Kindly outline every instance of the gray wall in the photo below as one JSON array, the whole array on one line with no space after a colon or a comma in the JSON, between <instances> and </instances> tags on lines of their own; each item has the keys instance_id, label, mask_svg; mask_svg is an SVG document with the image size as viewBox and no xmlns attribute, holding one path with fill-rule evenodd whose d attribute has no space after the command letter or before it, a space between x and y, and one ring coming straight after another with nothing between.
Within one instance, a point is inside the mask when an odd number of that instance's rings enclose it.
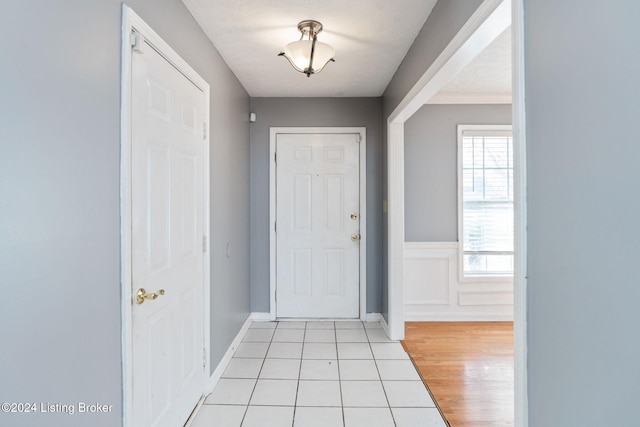
<instances>
[{"instance_id":1,"label":"gray wall","mask_svg":"<svg viewBox=\"0 0 640 427\"><path fill-rule=\"evenodd\" d=\"M457 124L511 124L511 104L508 105L425 105L412 116L405 124L405 241L416 242L457 242Z\"/></svg>"},{"instance_id":2,"label":"gray wall","mask_svg":"<svg viewBox=\"0 0 640 427\"><path fill-rule=\"evenodd\" d=\"M476 10L483 0L445 0L437 2L422 28L383 94L383 107L385 121L419 79L431 65Z\"/></svg>"},{"instance_id":3,"label":"gray wall","mask_svg":"<svg viewBox=\"0 0 640 427\"><path fill-rule=\"evenodd\" d=\"M387 120L389 116L419 79L476 10L483 0L448 0L437 2L428 18L383 94L383 145L382 149L383 157L383 198L387 200L387 165L386 161L387 145ZM388 304L387 239L387 219L386 214L383 219L383 251L385 255L382 260L383 281L382 286L382 315L388 320Z\"/></svg>"},{"instance_id":4,"label":"gray wall","mask_svg":"<svg viewBox=\"0 0 640 427\"><path fill-rule=\"evenodd\" d=\"M640 2L616 0L603 7L600 2L573 0L524 0L528 192L528 389L530 426L638 426L637 400L640 395L640 343L638 336L640 290L637 265L640 258L640 178L640 139L637 132L640 115L640 57L638 53Z\"/></svg>"},{"instance_id":5,"label":"gray wall","mask_svg":"<svg viewBox=\"0 0 640 427\"><path fill-rule=\"evenodd\" d=\"M356 127L365 126L367 135L367 312L381 312L381 268L382 254L381 239L382 217L382 169L381 98L251 98L251 110L257 114L257 121L251 125L251 284L252 312L270 312L269 267L269 136L269 127Z\"/></svg>"},{"instance_id":6,"label":"gray wall","mask_svg":"<svg viewBox=\"0 0 640 427\"><path fill-rule=\"evenodd\" d=\"M0 99L0 195L0 318L4 326L0 355L0 402L43 402L58 403L99 402L115 406L111 413L99 415L0 414L0 425L23 426L119 426L122 418L120 280L120 214L119 201L120 167L120 90L121 0L91 0L56 2L32 0L4 3L0 21ZM179 0L135 0L128 3L211 84L212 196L212 276L213 280L212 363L217 363L249 312L248 213L249 97ZM227 240L233 244L231 260L222 255Z\"/></svg>"}]
</instances>

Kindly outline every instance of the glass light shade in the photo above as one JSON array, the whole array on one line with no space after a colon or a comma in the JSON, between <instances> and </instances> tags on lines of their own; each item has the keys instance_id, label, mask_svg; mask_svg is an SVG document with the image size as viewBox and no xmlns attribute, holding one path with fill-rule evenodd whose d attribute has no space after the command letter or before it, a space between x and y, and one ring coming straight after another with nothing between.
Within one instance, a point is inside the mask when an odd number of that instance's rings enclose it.
<instances>
[{"instance_id":1,"label":"glass light shade","mask_svg":"<svg viewBox=\"0 0 640 427\"><path fill-rule=\"evenodd\" d=\"M295 69L300 72L306 73L309 65L313 40L300 40L287 44L284 50L284 55ZM321 71L328 62L332 59L335 54L335 50L328 44L317 41L316 40L313 63L308 71L312 73L317 73Z\"/></svg>"}]
</instances>

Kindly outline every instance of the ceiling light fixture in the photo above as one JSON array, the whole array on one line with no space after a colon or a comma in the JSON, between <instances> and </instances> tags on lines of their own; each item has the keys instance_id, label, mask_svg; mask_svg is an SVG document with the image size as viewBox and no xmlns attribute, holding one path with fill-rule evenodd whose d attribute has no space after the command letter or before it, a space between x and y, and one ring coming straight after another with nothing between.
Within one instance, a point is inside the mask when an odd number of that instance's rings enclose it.
<instances>
[{"instance_id":1,"label":"ceiling light fixture","mask_svg":"<svg viewBox=\"0 0 640 427\"><path fill-rule=\"evenodd\" d=\"M284 50L278 56L284 56L295 69L300 72L306 74L308 78L312 74L321 72L327 63L331 62L335 62L333 58L335 51L330 45L317 41L317 35L322 31L323 27L320 22L313 20L303 20L298 25L298 29L302 34L300 40L287 44Z\"/></svg>"}]
</instances>

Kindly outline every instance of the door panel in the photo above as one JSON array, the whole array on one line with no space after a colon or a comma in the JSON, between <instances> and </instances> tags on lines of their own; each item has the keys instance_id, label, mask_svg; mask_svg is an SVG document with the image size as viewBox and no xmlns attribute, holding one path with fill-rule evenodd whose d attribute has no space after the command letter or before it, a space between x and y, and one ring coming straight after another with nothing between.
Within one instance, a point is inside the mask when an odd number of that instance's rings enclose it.
<instances>
[{"instance_id":1,"label":"door panel","mask_svg":"<svg viewBox=\"0 0 640 427\"><path fill-rule=\"evenodd\" d=\"M132 189L132 249L133 393L133 426L173 427L184 424L201 396L203 389L202 353L203 349L203 255L200 244L203 234L203 181L204 149L201 133L197 131L205 119L205 95L147 43L142 42L141 53L135 52L132 57ZM138 304L135 297L140 287L152 294L164 289L164 294Z\"/></svg>"},{"instance_id":2,"label":"door panel","mask_svg":"<svg viewBox=\"0 0 640 427\"><path fill-rule=\"evenodd\" d=\"M351 240L352 235L359 236L359 166L359 143L356 134L278 134L276 142L277 160L276 169L276 214L277 218L276 243L276 316L281 317L328 318L357 318L359 314L359 239ZM355 219L350 218L352 214L357 215Z\"/></svg>"}]
</instances>

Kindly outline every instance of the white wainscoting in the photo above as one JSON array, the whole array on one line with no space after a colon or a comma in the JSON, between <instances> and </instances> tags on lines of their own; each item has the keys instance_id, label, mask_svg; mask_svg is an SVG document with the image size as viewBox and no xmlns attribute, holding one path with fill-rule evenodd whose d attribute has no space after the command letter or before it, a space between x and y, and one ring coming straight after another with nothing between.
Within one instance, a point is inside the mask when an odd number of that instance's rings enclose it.
<instances>
[{"instance_id":1,"label":"white wainscoting","mask_svg":"<svg viewBox=\"0 0 640 427\"><path fill-rule=\"evenodd\" d=\"M502 279L491 281L485 278L480 281L471 281L467 278L464 282L459 281L458 256L459 246L457 242L405 242L404 249L404 320L410 321L513 321L513 281Z\"/></svg>"}]
</instances>

